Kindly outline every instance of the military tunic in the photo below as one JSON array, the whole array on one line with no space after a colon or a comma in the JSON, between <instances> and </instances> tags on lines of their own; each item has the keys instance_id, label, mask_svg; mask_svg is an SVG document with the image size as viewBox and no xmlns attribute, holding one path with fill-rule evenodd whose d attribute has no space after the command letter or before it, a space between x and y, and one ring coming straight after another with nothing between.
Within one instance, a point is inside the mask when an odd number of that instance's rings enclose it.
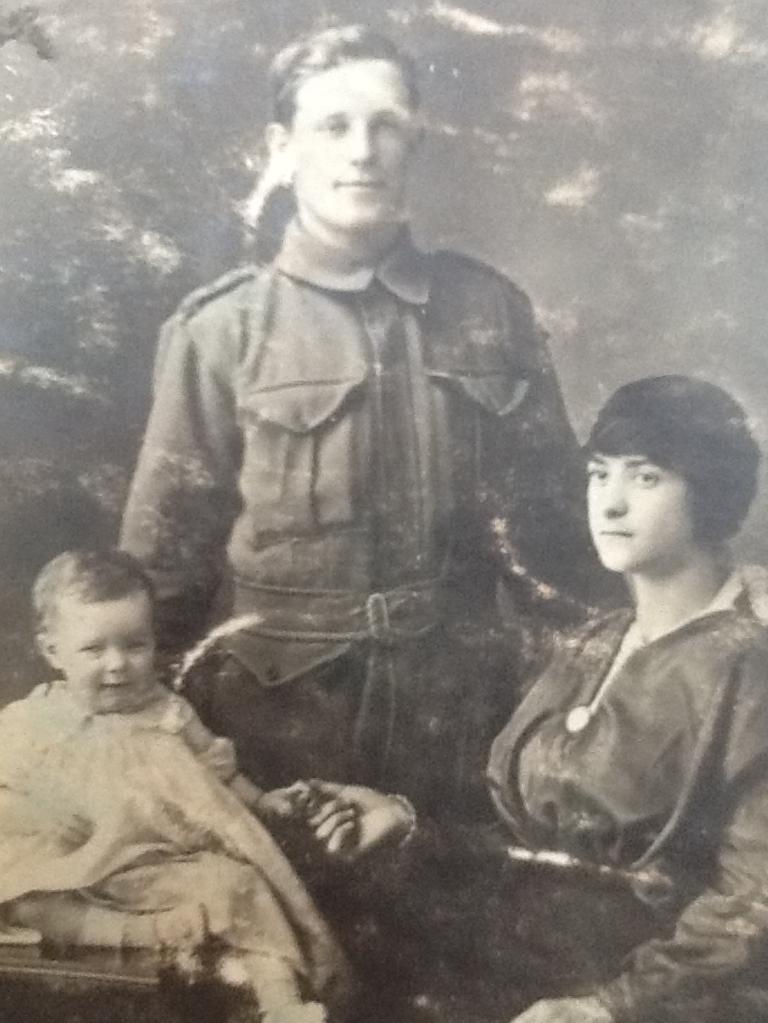
<instances>
[{"instance_id":1,"label":"military tunic","mask_svg":"<svg viewBox=\"0 0 768 1023\"><path fill-rule=\"evenodd\" d=\"M310 773L400 787L421 798L438 788L456 795L470 776L479 784L484 746L510 709L514 687L480 663L458 634L490 627L499 562L489 524L495 515L504 519L508 554L539 577L558 579L586 546L581 521L576 449L549 357L525 294L488 267L453 253L422 254L404 230L379 266L365 267L322 245L293 223L274 265L246 268L191 296L163 329L157 361L154 402L124 519L122 544L144 561L158 582L165 633L192 636L202 628L218 591L219 613L259 617L224 643L231 656L213 683L193 684L190 695L213 728L234 738L243 767L267 785Z\"/></svg>"}]
</instances>

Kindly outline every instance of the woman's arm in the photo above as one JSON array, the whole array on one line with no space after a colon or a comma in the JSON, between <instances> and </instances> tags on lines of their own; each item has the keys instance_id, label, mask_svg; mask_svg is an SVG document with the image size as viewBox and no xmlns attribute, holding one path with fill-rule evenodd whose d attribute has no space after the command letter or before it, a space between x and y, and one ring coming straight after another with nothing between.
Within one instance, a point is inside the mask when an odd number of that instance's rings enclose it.
<instances>
[{"instance_id":1,"label":"woman's arm","mask_svg":"<svg viewBox=\"0 0 768 1023\"><path fill-rule=\"evenodd\" d=\"M623 973L585 998L543 999L514 1019L511 1023L646 1023L649 1019L668 1018L658 1010L673 1011L675 1019L695 1020L701 1018L703 1006L712 1006L721 992L764 959L768 929L768 760L762 767L763 776L738 797L735 812L724 833L721 844L717 873L711 885L686 907L678 919L671 936L645 942L628 957Z\"/></svg>"},{"instance_id":2,"label":"woman's arm","mask_svg":"<svg viewBox=\"0 0 768 1023\"><path fill-rule=\"evenodd\" d=\"M669 938L652 940L638 947L630 957L624 972L597 992L599 999L617 1021L642 1021L652 1009L660 1005L692 1006L723 988L757 963L764 954L768 925L768 779L764 779L741 798L737 809L723 837L717 873L711 885L689 904L678 919L673 933Z\"/></svg>"},{"instance_id":3,"label":"woman's arm","mask_svg":"<svg viewBox=\"0 0 768 1023\"><path fill-rule=\"evenodd\" d=\"M691 1005L691 1019L697 1016L695 1005L713 997L763 960L768 936L768 682L765 677L768 652L759 644L742 659L729 715L714 754L720 758L713 783L703 794L706 807L720 823L714 867L709 884L681 913L672 934L640 945L629 958L624 972L597 992L602 1003L620 1023L644 1020L656 1006Z\"/></svg>"}]
</instances>

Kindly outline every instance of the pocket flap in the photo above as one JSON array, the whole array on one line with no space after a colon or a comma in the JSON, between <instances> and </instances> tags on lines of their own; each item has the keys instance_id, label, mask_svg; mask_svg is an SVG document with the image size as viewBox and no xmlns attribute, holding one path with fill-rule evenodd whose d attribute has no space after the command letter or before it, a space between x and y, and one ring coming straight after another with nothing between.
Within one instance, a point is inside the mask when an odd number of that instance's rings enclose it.
<instances>
[{"instance_id":1,"label":"pocket flap","mask_svg":"<svg viewBox=\"0 0 768 1023\"><path fill-rule=\"evenodd\" d=\"M275 386L264 390L252 390L245 397L243 403L245 410L251 412L261 421L271 423L289 431L300 434L310 432L334 418L350 394L360 386L361 380L325 381L293 383Z\"/></svg>"},{"instance_id":2,"label":"pocket flap","mask_svg":"<svg viewBox=\"0 0 768 1023\"><path fill-rule=\"evenodd\" d=\"M454 372L430 372L431 376L445 381L457 387L475 402L491 413L501 416L505 416L515 410L522 402L528 392L530 384L528 379L507 372L471 375Z\"/></svg>"}]
</instances>

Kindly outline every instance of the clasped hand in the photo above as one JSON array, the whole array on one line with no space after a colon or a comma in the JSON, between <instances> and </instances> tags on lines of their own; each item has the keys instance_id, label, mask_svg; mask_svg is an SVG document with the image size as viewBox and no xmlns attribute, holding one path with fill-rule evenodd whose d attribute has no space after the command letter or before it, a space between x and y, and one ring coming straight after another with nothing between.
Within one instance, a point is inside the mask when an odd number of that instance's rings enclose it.
<instances>
[{"instance_id":1,"label":"clasped hand","mask_svg":"<svg viewBox=\"0 0 768 1023\"><path fill-rule=\"evenodd\" d=\"M413 828L413 817L406 804L400 799L363 786L347 785L316 780L296 782L293 786L265 793L259 804L259 811L281 819L300 820L307 826L314 838L331 858L352 862L380 847L398 843Z\"/></svg>"},{"instance_id":2,"label":"clasped hand","mask_svg":"<svg viewBox=\"0 0 768 1023\"><path fill-rule=\"evenodd\" d=\"M515 1017L510 1023L612 1023L613 1016L595 996L568 998L543 999L536 1002L521 1014Z\"/></svg>"}]
</instances>

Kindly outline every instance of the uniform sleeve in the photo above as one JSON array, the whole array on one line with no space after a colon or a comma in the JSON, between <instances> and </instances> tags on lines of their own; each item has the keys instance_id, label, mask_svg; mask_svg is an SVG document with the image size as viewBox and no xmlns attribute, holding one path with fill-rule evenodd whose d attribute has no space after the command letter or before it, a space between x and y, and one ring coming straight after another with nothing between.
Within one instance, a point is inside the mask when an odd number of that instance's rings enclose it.
<instances>
[{"instance_id":1,"label":"uniform sleeve","mask_svg":"<svg viewBox=\"0 0 768 1023\"><path fill-rule=\"evenodd\" d=\"M591 543L586 520L584 459L568 416L544 332L536 323L529 298L512 285L507 286L502 314L506 323L515 366L525 386L518 407L502 419L489 479L489 492L498 512L495 516L496 542L502 556L505 582L514 602L522 599L524 607L564 623L578 619L581 603L615 602L614 584L597 560Z\"/></svg>"},{"instance_id":2,"label":"uniform sleeve","mask_svg":"<svg viewBox=\"0 0 768 1023\"><path fill-rule=\"evenodd\" d=\"M731 714L722 763L719 813L722 821L715 847L715 862L709 885L683 910L669 938L650 941L638 947L628 961L624 974L597 992L618 1023L640 1023L661 1006L681 1013L680 1018L697 1019L697 1006L707 1005L764 959L768 932L768 704L767 651L762 647L742 668L744 675ZM712 808L717 799L717 787L708 788L705 798Z\"/></svg>"},{"instance_id":3,"label":"uniform sleeve","mask_svg":"<svg viewBox=\"0 0 768 1023\"><path fill-rule=\"evenodd\" d=\"M155 580L158 596L158 635L162 646L180 647L197 633L204 621L223 564L223 550L236 512L239 445L232 380L236 366L229 354L225 329L218 328L214 318L177 315L167 322L161 333L155 375L153 404L125 510L120 544L141 560Z\"/></svg>"}]
</instances>

